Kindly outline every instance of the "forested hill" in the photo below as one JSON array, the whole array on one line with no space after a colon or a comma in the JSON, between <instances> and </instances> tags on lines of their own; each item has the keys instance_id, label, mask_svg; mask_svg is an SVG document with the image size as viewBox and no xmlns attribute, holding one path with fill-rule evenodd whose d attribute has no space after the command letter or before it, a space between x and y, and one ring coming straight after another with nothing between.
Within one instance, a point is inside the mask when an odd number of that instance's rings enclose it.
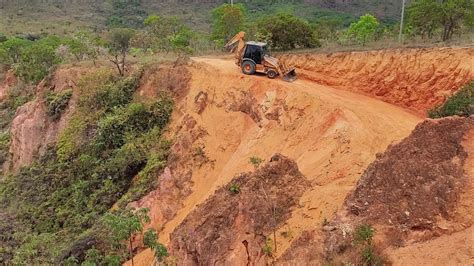
<instances>
[{"instance_id":1,"label":"forested hill","mask_svg":"<svg viewBox=\"0 0 474 266\"><path fill-rule=\"evenodd\" d=\"M107 0L103 1L95 0L0 0L0 33L12 35L28 32L44 32L60 34L66 34L79 28L100 28L116 24L124 23L128 26L137 27L141 26L144 18L151 14L175 15L182 19L187 24L198 30L208 31L210 27L210 11L215 7L227 1L219 0ZM234 3L243 3L246 7L252 18L258 19L259 16L283 10L292 12L312 22L322 18L334 17L341 20L348 24L359 16L369 12L376 15L381 20L387 22L394 21L399 13L400 9L400 1L389 0L258 0L235 0Z\"/></svg>"}]
</instances>

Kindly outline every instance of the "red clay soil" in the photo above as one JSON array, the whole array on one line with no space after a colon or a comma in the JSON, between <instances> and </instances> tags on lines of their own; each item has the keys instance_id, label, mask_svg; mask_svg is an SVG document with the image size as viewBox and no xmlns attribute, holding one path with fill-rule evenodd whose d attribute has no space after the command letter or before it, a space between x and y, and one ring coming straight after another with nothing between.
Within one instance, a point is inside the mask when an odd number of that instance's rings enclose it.
<instances>
[{"instance_id":1,"label":"red clay soil","mask_svg":"<svg viewBox=\"0 0 474 266\"><path fill-rule=\"evenodd\" d=\"M400 49L357 52L347 52L311 54L292 54L281 56L282 60L296 67L300 78L307 79L322 84L337 88L365 94L399 106L413 110L423 115L432 107L439 104L465 84L474 78L474 69L472 61L474 54L474 49L470 47L463 48L459 47L453 48L447 47L446 48Z\"/></svg>"},{"instance_id":2,"label":"red clay soil","mask_svg":"<svg viewBox=\"0 0 474 266\"><path fill-rule=\"evenodd\" d=\"M377 155L377 159L372 163L361 177L354 192L347 197L343 210L339 212L333 224L335 230L331 231L326 241L326 247L329 254L342 252L351 245L350 241L343 236L343 230L339 228L349 228L361 223L368 223L379 229L380 247L391 246L399 247L418 241L425 241L444 234L462 230L472 225L472 221L464 220L461 226L446 226L455 222L457 206L467 203L460 202L461 195L473 177L466 173L465 163L468 155L462 145L464 138L470 130L474 129L474 115L469 118L461 118L457 117L438 120L428 120L418 125L409 137L397 144L392 146L383 154Z\"/></svg>"},{"instance_id":3,"label":"red clay soil","mask_svg":"<svg viewBox=\"0 0 474 266\"><path fill-rule=\"evenodd\" d=\"M289 218L292 208L296 206L301 196L309 184L305 177L300 173L295 162L277 153L271 159L269 163L252 173L247 173L237 176L226 186L220 188L209 198L188 215L186 219L175 229L171 236L171 254L180 260L181 265L208 265L223 264L242 265L248 263L264 262L265 258L262 248L265 244L266 236L272 232L273 228L277 228ZM239 187L240 193L231 193L230 188L233 183Z\"/></svg>"}]
</instances>

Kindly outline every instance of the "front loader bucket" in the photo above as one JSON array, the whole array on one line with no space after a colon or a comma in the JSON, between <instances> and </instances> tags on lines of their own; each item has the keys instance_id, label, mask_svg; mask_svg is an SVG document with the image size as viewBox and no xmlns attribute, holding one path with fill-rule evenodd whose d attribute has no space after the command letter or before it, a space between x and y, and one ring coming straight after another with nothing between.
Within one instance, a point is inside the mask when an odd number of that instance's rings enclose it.
<instances>
[{"instance_id":1,"label":"front loader bucket","mask_svg":"<svg viewBox=\"0 0 474 266\"><path fill-rule=\"evenodd\" d=\"M291 70L282 76L282 79L288 82L292 82L296 80L297 79L297 75L295 69L293 69Z\"/></svg>"}]
</instances>

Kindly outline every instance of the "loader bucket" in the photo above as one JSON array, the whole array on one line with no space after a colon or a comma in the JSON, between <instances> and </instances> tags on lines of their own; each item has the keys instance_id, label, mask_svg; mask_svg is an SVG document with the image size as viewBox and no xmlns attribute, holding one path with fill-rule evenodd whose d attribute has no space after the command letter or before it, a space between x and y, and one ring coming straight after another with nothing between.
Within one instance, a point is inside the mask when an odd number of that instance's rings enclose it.
<instances>
[{"instance_id":1,"label":"loader bucket","mask_svg":"<svg viewBox=\"0 0 474 266\"><path fill-rule=\"evenodd\" d=\"M282 79L288 82L292 82L296 80L297 79L297 75L295 69L293 69L291 70L282 76Z\"/></svg>"}]
</instances>

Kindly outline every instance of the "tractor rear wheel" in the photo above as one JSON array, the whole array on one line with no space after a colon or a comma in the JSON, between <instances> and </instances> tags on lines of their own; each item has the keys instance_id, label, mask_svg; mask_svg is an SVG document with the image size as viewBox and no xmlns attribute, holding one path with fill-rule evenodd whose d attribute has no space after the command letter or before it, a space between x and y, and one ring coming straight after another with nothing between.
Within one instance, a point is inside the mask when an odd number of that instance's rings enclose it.
<instances>
[{"instance_id":1,"label":"tractor rear wheel","mask_svg":"<svg viewBox=\"0 0 474 266\"><path fill-rule=\"evenodd\" d=\"M244 61L242 64L242 72L245 74L250 75L255 74L256 70L256 66L253 62L249 61Z\"/></svg>"},{"instance_id":2,"label":"tractor rear wheel","mask_svg":"<svg viewBox=\"0 0 474 266\"><path fill-rule=\"evenodd\" d=\"M271 79L274 79L278 74L275 70L271 69L267 71L267 77Z\"/></svg>"}]
</instances>

